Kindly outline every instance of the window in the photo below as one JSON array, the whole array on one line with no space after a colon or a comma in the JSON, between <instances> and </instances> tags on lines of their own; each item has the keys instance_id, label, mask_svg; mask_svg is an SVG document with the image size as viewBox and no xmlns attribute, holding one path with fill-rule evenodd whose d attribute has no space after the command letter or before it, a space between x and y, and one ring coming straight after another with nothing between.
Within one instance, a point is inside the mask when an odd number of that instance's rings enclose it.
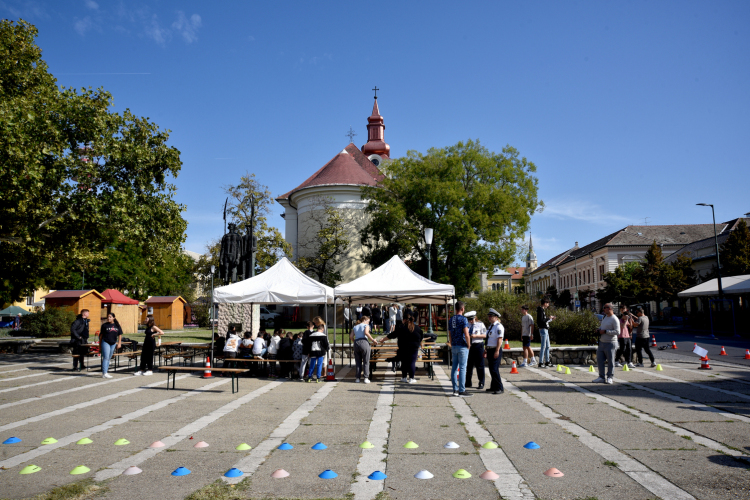
<instances>
[{"instance_id":1,"label":"window","mask_svg":"<svg viewBox=\"0 0 750 500\"><path fill-rule=\"evenodd\" d=\"M589 268L588 273L588 283L591 283L592 279L591 281L591 271Z\"/></svg>"},{"instance_id":2,"label":"window","mask_svg":"<svg viewBox=\"0 0 750 500\"><path fill-rule=\"evenodd\" d=\"M32 294L31 296L27 296L26 299L26 305L29 306L33 305L34 299L34 295Z\"/></svg>"},{"instance_id":3,"label":"window","mask_svg":"<svg viewBox=\"0 0 750 500\"><path fill-rule=\"evenodd\" d=\"M599 268L599 276L600 280L602 280L604 275L604 265L600 265Z\"/></svg>"}]
</instances>

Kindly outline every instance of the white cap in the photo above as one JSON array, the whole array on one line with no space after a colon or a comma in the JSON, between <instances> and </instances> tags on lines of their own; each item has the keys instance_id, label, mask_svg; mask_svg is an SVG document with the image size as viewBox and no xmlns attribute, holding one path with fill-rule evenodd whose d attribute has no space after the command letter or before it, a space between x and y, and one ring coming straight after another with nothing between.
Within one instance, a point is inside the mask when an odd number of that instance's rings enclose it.
<instances>
[{"instance_id":1,"label":"white cap","mask_svg":"<svg viewBox=\"0 0 750 500\"><path fill-rule=\"evenodd\" d=\"M464 316L468 318L471 318L476 316L476 311L470 311L465 313L464 312Z\"/></svg>"}]
</instances>

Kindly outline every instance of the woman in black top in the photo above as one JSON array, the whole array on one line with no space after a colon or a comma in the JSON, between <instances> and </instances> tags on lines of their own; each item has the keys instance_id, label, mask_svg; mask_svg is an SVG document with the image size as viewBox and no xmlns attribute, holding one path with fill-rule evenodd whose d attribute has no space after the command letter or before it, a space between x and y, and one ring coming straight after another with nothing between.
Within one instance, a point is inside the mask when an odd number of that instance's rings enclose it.
<instances>
[{"instance_id":1,"label":"woman in black top","mask_svg":"<svg viewBox=\"0 0 750 500\"><path fill-rule=\"evenodd\" d=\"M373 308L372 315L373 313L372 320L372 326L374 331L378 330L378 327L382 326L382 311L379 305Z\"/></svg>"},{"instance_id":2,"label":"woman in black top","mask_svg":"<svg viewBox=\"0 0 750 500\"><path fill-rule=\"evenodd\" d=\"M115 346L117 349L121 348L121 343L123 332L113 312L107 315L107 321L102 325L100 335L101 363L103 378L113 378L107 373L112 355L115 351Z\"/></svg>"},{"instance_id":3,"label":"woman in black top","mask_svg":"<svg viewBox=\"0 0 750 500\"><path fill-rule=\"evenodd\" d=\"M155 351L156 343L154 336L160 336L164 334L164 332L154 325L154 321L153 318L149 318L146 325L145 337L143 342L141 358L140 370L134 373L135 376L139 376L143 375L148 376L152 375L154 351Z\"/></svg>"},{"instance_id":4,"label":"woman in black top","mask_svg":"<svg viewBox=\"0 0 750 500\"><path fill-rule=\"evenodd\" d=\"M402 382L406 382L411 384L416 383L414 376L416 368L416 362L423 338L423 334L421 328L414 323L414 316L411 311L407 311L404 318L405 323L401 325L392 333L386 337L391 339L398 338L398 356L401 362ZM381 340L381 344L385 341L385 337Z\"/></svg>"}]
</instances>

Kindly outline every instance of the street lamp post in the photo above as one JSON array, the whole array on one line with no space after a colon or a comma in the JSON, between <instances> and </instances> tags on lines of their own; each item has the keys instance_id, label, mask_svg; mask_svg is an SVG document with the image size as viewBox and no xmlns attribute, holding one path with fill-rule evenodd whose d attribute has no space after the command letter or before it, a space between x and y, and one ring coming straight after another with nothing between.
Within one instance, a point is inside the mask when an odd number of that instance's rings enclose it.
<instances>
[{"instance_id":1,"label":"street lamp post","mask_svg":"<svg viewBox=\"0 0 750 500\"><path fill-rule=\"evenodd\" d=\"M702 206L710 206L712 210L713 227L714 231L715 247L716 254L717 272L718 290L719 298L723 310L723 291L722 282L720 261L718 241L716 230L714 204L699 203L695 205Z\"/></svg>"},{"instance_id":2,"label":"street lamp post","mask_svg":"<svg viewBox=\"0 0 750 500\"><path fill-rule=\"evenodd\" d=\"M211 271L211 307L210 320L212 329L211 348L211 358L214 359L214 318L215 314L214 307L214 281L215 265L211 265L210 269Z\"/></svg>"},{"instance_id":3,"label":"street lamp post","mask_svg":"<svg viewBox=\"0 0 750 500\"><path fill-rule=\"evenodd\" d=\"M428 279L431 280L431 247L433 239L433 228L425 228L425 240L427 248L428 262ZM433 335L432 310L431 303L428 306L428 333Z\"/></svg>"}]
</instances>

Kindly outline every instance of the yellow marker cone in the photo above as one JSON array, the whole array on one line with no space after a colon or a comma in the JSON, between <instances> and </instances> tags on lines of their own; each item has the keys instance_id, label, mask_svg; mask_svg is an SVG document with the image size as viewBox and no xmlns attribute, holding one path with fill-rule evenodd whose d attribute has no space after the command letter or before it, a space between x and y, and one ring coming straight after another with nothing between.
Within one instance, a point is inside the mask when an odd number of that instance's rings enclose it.
<instances>
[{"instance_id":1,"label":"yellow marker cone","mask_svg":"<svg viewBox=\"0 0 750 500\"><path fill-rule=\"evenodd\" d=\"M123 445L127 445L131 443L126 439L122 438L120 439L118 439L114 444L119 446Z\"/></svg>"},{"instance_id":2,"label":"yellow marker cone","mask_svg":"<svg viewBox=\"0 0 750 500\"><path fill-rule=\"evenodd\" d=\"M90 469L85 466L81 465L76 467L70 472L70 475L77 475L84 474L90 472Z\"/></svg>"},{"instance_id":3,"label":"yellow marker cone","mask_svg":"<svg viewBox=\"0 0 750 500\"><path fill-rule=\"evenodd\" d=\"M657 370L655 371L663 371L662 365L661 364L657 364L655 369Z\"/></svg>"},{"instance_id":4,"label":"yellow marker cone","mask_svg":"<svg viewBox=\"0 0 750 500\"><path fill-rule=\"evenodd\" d=\"M565 374L570 376L571 372L569 367L565 367Z\"/></svg>"},{"instance_id":5,"label":"yellow marker cone","mask_svg":"<svg viewBox=\"0 0 750 500\"><path fill-rule=\"evenodd\" d=\"M83 438L79 440L76 444L80 445L84 445L93 443L93 441L89 438Z\"/></svg>"},{"instance_id":6,"label":"yellow marker cone","mask_svg":"<svg viewBox=\"0 0 750 500\"><path fill-rule=\"evenodd\" d=\"M18 473L22 475L31 474L41 471L41 467L32 464L27 466Z\"/></svg>"},{"instance_id":7,"label":"yellow marker cone","mask_svg":"<svg viewBox=\"0 0 750 500\"><path fill-rule=\"evenodd\" d=\"M562 372L563 370L563 366L559 364L557 366L557 372Z\"/></svg>"},{"instance_id":8,"label":"yellow marker cone","mask_svg":"<svg viewBox=\"0 0 750 500\"><path fill-rule=\"evenodd\" d=\"M489 441L482 445L482 448L485 449L497 449L498 447L499 446L495 443L491 441Z\"/></svg>"},{"instance_id":9,"label":"yellow marker cone","mask_svg":"<svg viewBox=\"0 0 750 500\"><path fill-rule=\"evenodd\" d=\"M42 445L46 445L53 444L58 442L55 438L49 437L48 437L41 442Z\"/></svg>"},{"instance_id":10,"label":"yellow marker cone","mask_svg":"<svg viewBox=\"0 0 750 500\"><path fill-rule=\"evenodd\" d=\"M365 449L369 449L374 448L374 445L368 441L366 441L359 445L360 448Z\"/></svg>"},{"instance_id":11,"label":"yellow marker cone","mask_svg":"<svg viewBox=\"0 0 750 500\"><path fill-rule=\"evenodd\" d=\"M470 478L471 474L467 471L464 469L460 469L454 473L453 476L454 478L465 479Z\"/></svg>"},{"instance_id":12,"label":"yellow marker cone","mask_svg":"<svg viewBox=\"0 0 750 500\"><path fill-rule=\"evenodd\" d=\"M236 450L243 451L252 449L251 448L251 446L245 443L242 443L236 447Z\"/></svg>"},{"instance_id":13,"label":"yellow marker cone","mask_svg":"<svg viewBox=\"0 0 750 500\"><path fill-rule=\"evenodd\" d=\"M415 442L411 441L409 441L402 447L409 449L415 449L419 447Z\"/></svg>"},{"instance_id":14,"label":"yellow marker cone","mask_svg":"<svg viewBox=\"0 0 750 500\"><path fill-rule=\"evenodd\" d=\"M595 370L593 366L594 365L589 365L589 372L593 372L591 373L595 372Z\"/></svg>"},{"instance_id":15,"label":"yellow marker cone","mask_svg":"<svg viewBox=\"0 0 750 500\"><path fill-rule=\"evenodd\" d=\"M623 371L626 372L630 371L630 370L627 364L624 364L623 367Z\"/></svg>"}]
</instances>

